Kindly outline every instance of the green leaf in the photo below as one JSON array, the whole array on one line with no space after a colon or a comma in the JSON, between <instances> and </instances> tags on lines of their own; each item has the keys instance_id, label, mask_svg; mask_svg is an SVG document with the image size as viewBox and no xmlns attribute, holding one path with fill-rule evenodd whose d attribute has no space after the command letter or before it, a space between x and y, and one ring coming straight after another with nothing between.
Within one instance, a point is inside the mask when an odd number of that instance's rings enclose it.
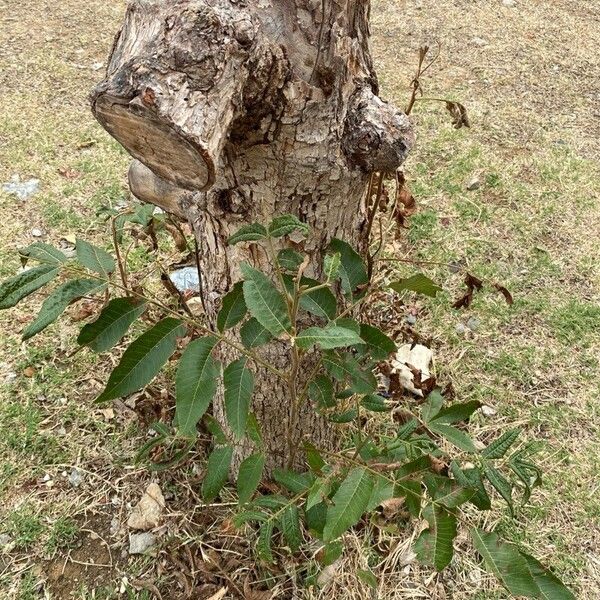
<instances>
[{"instance_id":1,"label":"green leaf","mask_svg":"<svg viewBox=\"0 0 600 600\"><path fill-rule=\"evenodd\" d=\"M401 497L405 497L405 503L410 515L416 518L419 516L422 497L422 487L420 481L414 481L409 480L396 483L395 495Z\"/></svg>"},{"instance_id":2,"label":"green leaf","mask_svg":"<svg viewBox=\"0 0 600 600\"><path fill-rule=\"evenodd\" d=\"M295 215L289 214L284 214L274 218L268 227L268 233L270 237L277 238L282 237L291 233L296 230L300 231L306 236L309 231L308 225L300 221Z\"/></svg>"},{"instance_id":3,"label":"green leaf","mask_svg":"<svg viewBox=\"0 0 600 600\"><path fill-rule=\"evenodd\" d=\"M43 330L57 319L73 301L77 300L86 295L92 295L104 290L107 284L94 279L76 279L67 281L56 288L52 292L43 303L37 317L23 332L22 339L27 340Z\"/></svg>"},{"instance_id":4,"label":"green leaf","mask_svg":"<svg viewBox=\"0 0 600 600\"><path fill-rule=\"evenodd\" d=\"M541 472L539 468L531 462L527 461L522 458L522 451L519 451L511 456L508 462L508 465L513 472L523 484L525 487L525 491L523 496L522 503L527 502L530 498L533 487L540 485L542 480L541 476Z\"/></svg>"},{"instance_id":5,"label":"green leaf","mask_svg":"<svg viewBox=\"0 0 600 600\"><path fill-rule=\"evenodd\" d=\"M241 270L244 276L243 291L245 301L251 315L273 335L278 336L291 331L291 323L284 297L277 289L269 278L261 272L251 267L246 263L241 263Z\"/></svg>"},{"instance_id":6,"label":"green leaf","mask_svg":"<svg viewBox=\"0 0 600 600\"><path fill-rule=\"evenodd\" d=\"M243 293L243 282L237 282L231 290L223 298L221 308L217 316L217 327L220 332L235 326L246 316L247 309Z\"/></svg>"},{"instance_id":7,"label":"green leaf","mask_svg":"<svg viewBox=\"0 0 600 600\"><path fill-rule=\"evenodd\" d=\"M516 428L511 430L510 430L495 440L481 452L481 456L488 459L497 459L502 458L517 439L521 432L520 428Z\"/></svg>"},{"instance_id":8,"label":"green leaf","mask_svg":"<svg viewBox=\"0 0 600 600\"><path fill-rule=\"evenodd\" d=\"M338 277L341 266L341 254L337 252L333 254L329 254L324 257L324 275L327 282L331 282L335 281Z\"/></svg>"},{"instance_id":9,"label":"green leaf","mask_svg":"<svg viewBox=\"0 0 600 600\"><path fill-rule=\"evenodd\" d=\"M262 447L263 443L261 431L260 426L258 422L255 414L251 412L248 416L247 423L247 434L251 441L258 447Z\"/></svg>"},{"instance_id":10,"label":"green leaf","mask_svg":"<svg viewBox=\"0 0 600 600\"><path fill-rule=\"evenodd\" d=\"M464 403L451 405L451 406L440 409L438 413L428 422L435 423L450 424L467 421L473 413L481 407L481 403L475 400Z\"/></svg>"},{"instance_id":11,"label":"green leaf","mask_svg":"<svg viewBox=\"0 0 600 600\"><path fill-rule=\"evenodd\" d=\"M269 515L262 511L252 510L248 510L237 514L233 518L233 523L236 528L240 527L244 524L250 522L263 522L269 519Z\"/></svg>"},{"instance_id":12,"label":"green leaf","mask_svg":"<svg viewBox=\"0 0 600 600\"><path fill-rule=\"evenodd\" d=\"M113 258L108 252L93 245L84 240L76 239L76 252L79 263L83 266L99 274L107 276L115 270L116 264Z\"/></svg>"},{"instance_id":13,"label":"green leaf","mask_svg":"<svg viewBox=\"0 0 600 600\"><path fill-rule=\"evenodd\" d=\"M361 401L361 405L368 410L374 412L388 412L391 408L386 402L385 398L381 396L374 394L370 394L364 396Z\"/></svg>"},{"instance_id":14,"label":"green leaf","mask_svg":"<svg viewBox=\"0 0 600 600\"><path fill-rule=\"evenodd\" d=\"M328 507L326 523L323 534L323 541L329 542L339 537L348 529L357 523L365 512L372 494L373 482L366 468L358 467L353 469L342 483L333 498L333 505Z\"/></svg>"},{"instance_id":15,"label":"green leaf","mask_svg":"<svg viewBox=\"0 0 600 600\"><path fill-rule=\"evenodd\" d=\"M141 389L153 379L176 349L177 345L177 338L185 335L185 328L180 320L168 317L160 321L137 338L127 349L123 355L117 367L112 371L105 389L96 401L101 402L121 397Z\"/></svg>"},{"instance_id":16,"label":"green leaf","mask_svg":"<svg viewBox=\"0 0 600 600\"><path fill-rule=\"evenodd\" d=\"M331 482L328 480L317 479L313 483L307 495L306 506L306 510L309 510L315 506L325 501L331 490Z\"/></svg>"},{"instance_id":17,"label":"green leaf","mask_svg":"<svg viewBox=\"0 0 600 600\"><path fill-rule=\"evenodd\" d=\"M394 483L387 478L381 475L374 475L374 484L370 498L366 508L366 512L370 512L377 508L381 503L394 497Z\"/></svg>"},{"instance_id":18,"label":"green leaf","mask_svg":"<svg viewBox=\"0 0 600 600\"><path fill-rule=\"evenodd\" d=\"M443 405L444 399L439 390L435 389L429 395L425 404L423 405L421 414L423 419L426 423L434 419L435 417L440 411Z\"/></svg>"},{"instance_id":19,"label":"green leaf","mask_svg":"<svg viewBox=\"0 0 600 600\"><path fill-rule=\"evenodd\" d=\"M328 415L328 419L332 422L340 424L347 423L354 421L358 417L358 412L356 408L352 408L340 413L336 413Z\"/></svg>"},{"instance_id":20,"label":"green leaf","mask_svg":"<svg viewBox=\"0 0 600 600\"><path fill-rule=\"evenodd\" d=\"M341 240L334 238L331 242L329 248L334 253L339 253L341 265L340 270L340 274L342 282L342 288L345 294L352 295L361 290L357 289L369 283L367 269L360 255L347 243Z\"/></svg>"},{"instance_id":21,"label":"green leaf","mask_svg":"<svg viewBox=\"0 0 600 600\"><path fill-rule=\"evenodd\" d=\"M355 345L363 343L363 340L352 330L334 325L329 325L325 328L315 327L310 327L300 332L296 339L296 343L302 350L307 350L316 345L320 348L326 350Z\"/></svg>"},{"instance_id":22,"label":"green leaf","mask_svg":"<svg viewBox=\"0 0 600 600\"><path fill-rule=\"evenodd\" d=\"M246 359L244 358L235 361L228 365L224 372L223 378L225 391L224 396L225 411L229 425L236 439L240 439L245 434L250 404L254 388L254 378L253 374L246 366Z\"/></svg>"},{"instance_id":23,"label":"green leaf","mask_svg":"<svg viewBox=\"0 0 600 600\"><path fill-rule=\"evenodd\" d=\"M208 432L212 435L214 439L214 443L218 445L224 445L228 443L228 439L220 425L213 415L205 414L202 420L204 425Z\"/></svg>"},{"instance_id":24,"label":"green leaf","mask_svg":"<svg viewBox=\"0 0 600 600\"><path fill-rule=\"evenodd\" d=\"M288 546L292 552L297 552L302 543L302 534L300 524L299 510L296 505L291 504L282 512L280 519L279 524L285 540Z\"/></svg>"},{"instance_id":25,"label":"green leaf","mask_svg":"<svg viewBox=\"0 0 600 600\"><path fill-rule=\"evenodd\" d=\"M476 492L473 488L461 486L451 480L447 480L449 483L449 488L435 495L435 501L440 504L451 510L457 508L472 499Z\"/></svg>"},{"instance_id":26,"label":"green leaf","mask_svg":"<svg viewBox=\"0 0 600 600\"><path fill-rule=\"evenodd\" d=\"M7 309L13 307L21 300L46 284L53 280L60 270L54 266L46 265L42 265L23 271L15 276L4 281L0 286L0 309Z\"/></svg>"},{"instance_id":27,"label":"green leaf","mask_svg":"<svg viewBox=\"0 0 600 600\"><path fill-rule=\"evenodd\" d=\"M230 237L226 242L230 245L234 245L241 242L255 241L262 240L267 238L267 231L264 226L255 223L242 226L237 232Z\"/></svg>"},{"instance_id":28,"label":"green leaf","mask_svg":"<svg viewBox=\"0 0 600 600\"><path fill-rule=\"evenodd\" d=\"M478 468L464 469L460 469L457 463L453 461L449 467L457 483L464 487L470 487L475 491L474 495L470 498L470 502L481 510L491 510L491 501L483 483L481 473Z\"/></svg>"},{"instance_id":29,"label":"green leaf","mask_svg":"<svg viewBox=\"0 0 600 600\"><path fill-rule=\"evenodd\" d=\"M335 318L337 310L337 302L335 297L329 288L320 288L313 291L305 292L300 296L299 305L302 309L318 317L330 320ZM303 277L300 282L302 286L308 285L311 288L320 285L319 281Z\"/></svg>"},{"instance_id":30,"label":"green leaf","mask_svg":"<svg viewBox=\"0 0 600 600\"><path fill-rule=\"evenodd\" d=\"M438 571L443 570L451 561L453 553L453 542L457 532L457 521L456 516L443 507L429 504L424 510L423 516L429 522L429 528L423 531L415 543L414 550L418 558L421 562L432 566Z\"/></svg>"},{"instance_id":31,"label":"green leaf","mask_svg":"<svg viewBox=\"0 0 600 600\"><path fill-rule=\"evenodd\" d=\"M477 450L471 438L464 432L452 426L434 421L429 421L428 426L430 430L442 436L456 447L464 451L476 454Z\"/></svg>"},{"instance_id":32,"label":"green leaf","mask_svg":"<svg viewBox=\"0 0 600 600\"><path fill-rule=\"evenodd\" d=\"M299 473L289 470L276 468L273 473L273 479L278 483L286 488L294 494L299 494L307 490L312 484L315 478L311 473Z\"/></svg>"},{"instance_id":33,"label":"green leaf","mask_svg":"<svg viewBox=\"0 0 600 600\"><path fill-rule=\"evenodd\" d=\"M356 573L358 578L375 591L378 587L377 577L374 575L372 571L368 570L361 569L357 569Z\"/></svg>"},{"instance_id":34,"label":"green leaf","mask_svg":"<svg viewBox=\"0 0 600 600\"><path fill-rule=\"evenodd\" d=\"M519 552L517 547L501 540L496 533L488 532L475 528L471 528L470 532L476 550L482 557L486 566L514 596L524 596L534 598L540 598L540 591L530 571L526 560Z\"/></svg>"},{"instance_id":35,"label":"green leaf","mask_svg":"<svg viewBox=\"0 0 600 600\"><path fill-rule=\"evenodd\" d=\"M306 440L303 445L303 448L306 454L308 464L310 468L313 472L320 473L322 469L326 466L326 464L321 455L315 446Z\"/></svg>"},{"instance_id":36,"label":"green leaf","mask_svg":"<svg viewBox=\"0 0 600 600\"><path fill-rule=\"evenodd\" d=\"M105 307L97 319L91 323L85 325L81 330L77 340L80 345L85 346L98 353L110 350L126 333L131 325L146 309L146 303L125 297L113 299Z\"/></svg>"},{"instance_id":37,"label":"green leaf","mask_svg":"<svg viewBox=\"0 0 600 600\"><path fill-rule=\"evenodd\" d=\"M270 563L274 562L274 560L271 549L271 543L273 535L274 523L272 519L262 522L257 543L257 554L259 559L265 562Z\"/></svg>"},{"instance_id":38,"label":"green leaf","mask_svg":"<svg viewBox=\"0 0 600 600\"><path fill-rule=\"evenodd\" d=\"M276 510L288 504L289 499L282 495L276 494L272 494L268 495L260 495L253 500L251 504L254 506Z\"/></svg>"},{"instance_id":39,"label":"green leaf","mask_svg":"<svg viewBox=\"0 0 600 600\"><path fill-rule=\"evenodd\" d=\"M253 317L252 317L241 326L240 331L240 336L244 347L249 349L267 344L273 337L271 333L266 329Z\"/></svg>"},{"instance_id":40,"label":"green leaf","mask_svg":"<svg viewBox=\"0 0 600 600\"><path fill-rule=\"evenodd\" d=\"M432 466L430 455L423 455L403 465L395 471L396 477L401 480L421 473L430 471Z\"/></svg>"},{"instance_id":41,"label":"green leaf","mask_svg":"<svg viewBox=\"0 0 600 600\"><path fill-rule=\"evenodd\" d=\"M265 463L265 458L261 453L256 453L246 458L240 465L237 482L238 497L240 505L247 503L251 498L258 486L260 482Z\"/></svg>"},{"instance_id":42,"label":"green leaf","mask_svg":"<svg viewBox=\"0 0 600 600\"><path fill-rule=\"evenodd\" d=\"M42 264L58 266L66 262L67 261L67 257L64 253L50 245L42 242L35 242L27 247L19 250L19 252L23 263L30 259L35 260Z\"/></svg>"},{"instance_id":43,"label":"green leaf","mask_svg":"<svg viewBox=\"0 0 600 600\"><path fill-rule=\"evenodd\" d=\"M356 320L346 317L337 318L333 324L353 331L360 336L360 324Z\"/></svg>"},{"instance_id":44,"label":"green leaf","mask_svg":"<svg viewBox=\"0 0 600 600\"><path fill-rule=\"evenodd\" d=\"M197 424L208 408L216 392L220 371L220 364L211 355L212 350L218 342L217 338L210 336L196 339L188 344L179 362L176 377L176 406L174 423L182 436L195 436Z\"/></svg>"},{"instance_id":45,"label":"green leaf","mask_svg":"<svg viewBox=\"0 0 600 600\"><path fill-rule=\"evenodd\" d=\"M488 480L496 490L503 498L506 502L511 512L513 512L512 491L512 487L509 481L496 469L490 465L485 465L483 470L484 474Z\"/></svg>"},{"instance_id":46,"label":"green leaf","mask_svg":"<svg viewBox=\"0 0 600 600\"><path fill-rule=\"evenodd\" d=\"M375 392L377 388L377 382L373 373L369 370L363 369L356 359L347 354L340 356L334 353L324 353L322 359L324 367L329 374L339 381L345 381L349 379L351 383L351 392L358 394L369 394Z\"/></svg>"},{"instance_id":47,"label":"green leaf","mask_svg":"<svg viewBox=\"0 0 600 600\"><path fill-rule=\"evenodd\" d=\"M389 287L400 293L407 290L432 297L436 296L438 292L442 291L442 288L437 285L430 279L421 273L418 273L410 277L398 280L389 284Z\"/></svg>"},{"instance_id":48,"label":"green leaf","mask_svg":"<svg viewBox=\"0 0 600 600\"><path fill-rule=\"evenodd\" d=\"M397 347L394 341L377 328L367 324L360 324L360 336L366 343L369 351L373 359L377 361L381 361L387 359L391 353L396 352Z\"/></svg>"},{"instance_id":49,"label":"green leaf","mask_svg":"<svg viewBox=\"0 0 600 600\"><path fill-rule=\"evenodd\" d=\"M333 381L325 375L318 375L314 380L310 382L308 389L309 398L320 408L330 408L335 406Z\"/></svg>"},{"instance_id":50,"label":"green leaf","mask_svg":"<svg viewBox=\"0 0 600 600\"><path fill-rule=\"evenodd\" d=\"M344 548L342 541L334 541L325 545L319 552L317 556L320 563L325 566L328 566L334 563L342 555Z\"/></svg>"},{"instance_id":51,"label":"green leaf","mask_svg":"<svg viewBox=\"0 0 600 600\"><path fill-rule=\"evenodd\" d=\"M215 448L208 457L206 474L202 483L202 495L206 503L212 502L217 497L227 480L234 450L231 446L221 446Z\"/></svg>"},{"instance_id":52,"label":"green leaf","mask_svg":"<svg viewBox=\"0 0 600 600\"><path fill-rule=\"evenodd\" d=\"M529 571L539 589L539 595L535 597L544 600L575 600L575 596L564 585L552 572L544 567L541 563L531 556L521 551L520 552L521 556L525 559Z\"/></svg>"},{"instance_id":53,"label":"green leaf","mask_svg":"<svg viewBox=\"0 0 600 600\"><path fill-rule=\"evenodd\" d=\"M319 503L305 511L305 517L306 525L310 532L316 537L322 538L324 528L326 523L327 511L327 505L324 503Z\"/></svg>"},{"instance_id":54,"label":"green leaf","mask_svg":"<svg viewBox=\"0 0 600 600\"><path fill-rule=\"evenodd\" d=\"M287 248L280 250L277 256L277 261L280 267L285 270L290 271L295 271L299 268L303 261L302 255L290 248Z\"/></svg>"}]
</instances>

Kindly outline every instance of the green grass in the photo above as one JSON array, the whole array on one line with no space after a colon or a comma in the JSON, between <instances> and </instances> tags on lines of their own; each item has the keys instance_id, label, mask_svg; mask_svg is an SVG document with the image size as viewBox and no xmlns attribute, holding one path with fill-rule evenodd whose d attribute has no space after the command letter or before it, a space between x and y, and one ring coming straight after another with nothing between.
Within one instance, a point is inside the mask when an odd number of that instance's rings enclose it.
<instances>
[{"instance_id":1,"label":"green grass","mask_svg":"<svg viewBox=\"0 0 600 600\"><path fill-rule=\"evenodd\" d=\"M76 522L66 516L60 516L52 525L45 546L48 553L52 555L57 551L63 549L73 547L79 535L79 527Z\"/></svg>"},{"instance_id":2,"label":"green grass","mask_svg":"<svg viewBox=\"0 0 600 600\"><path fill-rule=\"evenodd\" d=\"M42 521L41 517L35 513L33 508L29 505L25 505L9 513L3 528L5 533L9 535L16 548L22 550L26 549L39 540L43 534L46 528Z\"/></svg>"},{"instance_id":3,"label":"green grass","mask_svg":"<svg viewBox=\"0 0 600 600\"><path fill-rule=\"evenodd\" d=\"M577 299L573 299L562 305L554 308L549 315L549 321L552 328L557 339L562 343L569 346L586 346L596 340L600 329L600 305L595 303L587 302Z\"/></svg>"}]
</instances>

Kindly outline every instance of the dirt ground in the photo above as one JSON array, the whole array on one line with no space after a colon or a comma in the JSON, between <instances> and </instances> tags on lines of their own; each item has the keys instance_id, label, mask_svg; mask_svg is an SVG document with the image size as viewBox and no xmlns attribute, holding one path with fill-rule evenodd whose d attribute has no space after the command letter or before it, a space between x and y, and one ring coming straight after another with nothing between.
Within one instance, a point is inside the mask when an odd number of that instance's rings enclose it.
<instances>
[{"instance_id":1,"label":"dirt ground","mask_svg":"<svg viewBox=\"0 0 600 600\"><path fill-rule=\"evenodd\" d=\"M460 400L479 400L491 409L476 419L476 434L487 436L519 424L538 448L545 481L512 522L501 508L483 518L554 568L582 600L600 598L600 488L600 365L600 3L590 0L373 0L373 45L384 98L405 106L420 46L427 43L440 56L423 80L424 98L449 98L467 105L472 128L454 130L442 104L420 99L413 114L419 141L405 171L420 208L399 240L387 249L387 258L402 276L416 269L395 259L408 257L447 264L455 261L483 279L508 286L516 302L509 308L498 293L485 289L465 311L450 308L461 287L461 276L431 264L425 271L448 291L434 300L419 300L405 307L416 331L431 341L438 380L452 383ZM79 354L71 358L77 313L24 345L18 335L33 313L32 305L0 315L0 597L18 600L150 598L160 589L163 599L183 597L188 587L201 599L244 581L250 542L231 533L211 515L197 510L198 473L192 469L154 476L133 462L153 415L161 415L161 398L140 394L135 411L121 402L109 410L92 405L110 361ZM0 242L0 277L11 276L19 265L15 250L39 238L57 244L76 235L101 240L107 231L96 213L100 207L117 205L127 199L125 153L92 121L86 95L99 79L124 9L122 1L74 0L0 0L0 185L14 177L39 179L39 191L23 201L0 191L3 220ZM387 555L374 561L358 534L347 539L349 554L322 597L367 598L369 593L355 573L369 564L379 579L378 599L415 598L490 600L508 597L479 566L465 535L459 534L457 558L446 572L438 575L416 566L409 551L413 533L383 540ZM168 512L158 556L131 558L126 553L128 512L153 476L166 492ZM268 582L247 579L246 597L260 599ZM289 587L277 585L273 597L289 597Z\"/></svg>"}]
</instances>

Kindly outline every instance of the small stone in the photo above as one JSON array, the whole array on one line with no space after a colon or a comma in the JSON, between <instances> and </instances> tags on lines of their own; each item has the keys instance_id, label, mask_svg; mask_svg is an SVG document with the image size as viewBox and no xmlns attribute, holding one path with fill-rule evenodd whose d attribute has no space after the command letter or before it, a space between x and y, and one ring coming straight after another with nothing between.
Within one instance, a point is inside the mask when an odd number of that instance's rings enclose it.
<instances>
[{"instance_id":1,"label":"small stone","mask_svg":"<svg viewBox=\"0 0 600 600\"><path fill-rule=\"evenodd\" d=\"M10 383L16 380L17 378L17 373L15 372L10 372L8 373L7 373L4 379L5 383Z\"/></svg>"},{"instance_id":2,"label":"small stone","mask_svg":"<svg viewBox=\"0 0 600 600\"><path fill-rule=\"evenodd\" d=\"M146 490L139 502L132 511L127 522L129 528L141 530L148 530L158 526L163 511L165 507L165 500L159 486L155 483L151 483Z\"/></svg>"},{"instance_id":3,"label":"small stone","mask_svg":"<svg viewBox=\"0 0 600 600\"><path fill-rule=\"evenodd\" d=\"M144 532L142 533L134 534L130 534L129 539L129 554L142 554L152 548L156 543L156 537L152 533L148 532Z\"/></svg>"},{"instance_id":4,"label":"small stone","mask_svg":"<svg viewBox=\"0 0 600 600\"><path fill-rule=\"evenodd\" d=\"M104 67L104 63L102 62L96 62L92 64L92 69L95 71L97 71L103 68Z\"/></svg>"},{"instance_id":5,"label":"small stone","mask_svg":"<svg viewBox=\"0 0 600 600\"><path fill-rule=\"evenodd\" d=\"M488 45L488 41L484 39L479 37L473 37L471 41L472 44L478 47L483 47Z\"/></svg>"},{"instance_id":6,"label":"small stone","mask_svg":"<svg viewBox=\"0 0 600 600\"><path fill-rule=\"evenodd\" d=\"M120 527L120 523L119 518L115 517L111 520L110 527L110 528L109 532L112 537L114 537L118 534Z\"/></svg>"},{"instance_id":7,"label":"small stone","mask_svg":"<svg viewBox=\"0 0 600 600\"><path fill-rule=\"evenodd\" d=\"M10 543L11 539L11 537L7 534L0 534L0 547L5 546Z\"/></svg>"},{"instance_id":8,"label":"small stone","mask_svg":"<svg viewBox=\"0 0 600 600\"><path fill-rule=\"evenodd\" d=\"M83 483L84 479L81 473L78 469L74 468L71 472L69 476L69 482L72 486L76 488L78 487Z\"/></svg>"},{"instance_id":9,"label":"small stone","mask_svg":"<svg viewBox=\"0 0 600 600\"><path fill-rule=\"evenodd\" d=\"M514 7L516 4L515 0L502 0L502 4L507 7Z\"/></svg>"},{"instance_id":10,"label":"small stone","mask_svg":"<svg viewBox=\"0 0 600 600\"><path fill-rule=\"evenodd\" d=\"M475 317L471 317L467 320L466 327L469 329L474 332L477 331L480 325L480 320Z\"/></svg>"},{"instance_id":11,"label":"small stone","mask_svg":"<svg viewBox=\"0 0 600 600\"><path fill-rule=\"evenodd\" d=\"M406 323L411 326L415 325L417 320L416 316L414 315L407 315L405 319Z\"/></svg>"},{"instance_id":12,"label":"small stone","mask_svg":"<svg viewBox=\"0 0 600 600\"><path fill-rule=\"evenodd\" d=\"M486 405L482 405L481 407L481 411L484 416L489 417L496 415L497 413L496 409L490 406Z\"/></svg>"},{"instance_id":13,"label":"small stone","mask_svg":"<svg viewBox=\"0 0 600 600\"><path fill-rule=\"evenodd\" d=\"M456 333L460 335L464 334L467 330L466 326L464 324L460 323L458 323L455 327L455 329Z\"/></svg>"},{"instance_id":14,"label":"small stone","mask_svg":"<svg viewBox=\"0 0 600 600\"><path fill-rule=\"evenodd\" d=\"M481 186L481 181L478 177L474 177L467 183L466 188L469 191L474 191L480 188Z\"/></svg>"},{"instance_id":15,"label":"small stone","mask_svg":"<svg viewBox=\"0 0 600 600\"><path fill-rule=\"evenodd\" d=\"M46 234L45 233L42 229L38 228L33 228L31 231L31 235L34 237L39 238L44 236Z\"/></svg>"}]
</instances>

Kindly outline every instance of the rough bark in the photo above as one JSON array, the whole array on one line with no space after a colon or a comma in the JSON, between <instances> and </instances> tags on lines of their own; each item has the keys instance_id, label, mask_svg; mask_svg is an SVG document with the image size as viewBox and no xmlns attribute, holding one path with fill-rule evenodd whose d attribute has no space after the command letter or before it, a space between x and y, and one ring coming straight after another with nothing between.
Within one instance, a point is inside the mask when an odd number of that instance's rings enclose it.
<instances>
[{"instance_id":1,"label":"rough bark","mask_svg":"<svg viewBox=\"0 0 600 600\"><path fill-rule=\"evenodd\" d=\"M414 139L406 116L380 99L369 50L369 1L360 0L136 0L129 5L122 30L116 38L106 78L92 94L92 108L99 122L136 158L129 172L133 194L190 220L198 240L208 320L214 323L222 295L239 279L238 266L243 259L264 269L267 260L257 245L228 247L225 240L245 222L266 222L279 213L295 213L312 228L313 236L293 241L312 258L308 275L319 276L322 252L334 236L365 250L365 189L371 171L394 172L404 160ZM280 380L259 367L253 409L262 423L271 466L282 463L288 450L287 427L291 415L287 389ZM336 440L332 426L305 404L294 437L310 434L317 444L330 447ZM285 369L290 360L284 344L277 341L262 352L272 365ZM216 417L223 419L222 405L216 401Z\"/></svg>"}]
</instances>

